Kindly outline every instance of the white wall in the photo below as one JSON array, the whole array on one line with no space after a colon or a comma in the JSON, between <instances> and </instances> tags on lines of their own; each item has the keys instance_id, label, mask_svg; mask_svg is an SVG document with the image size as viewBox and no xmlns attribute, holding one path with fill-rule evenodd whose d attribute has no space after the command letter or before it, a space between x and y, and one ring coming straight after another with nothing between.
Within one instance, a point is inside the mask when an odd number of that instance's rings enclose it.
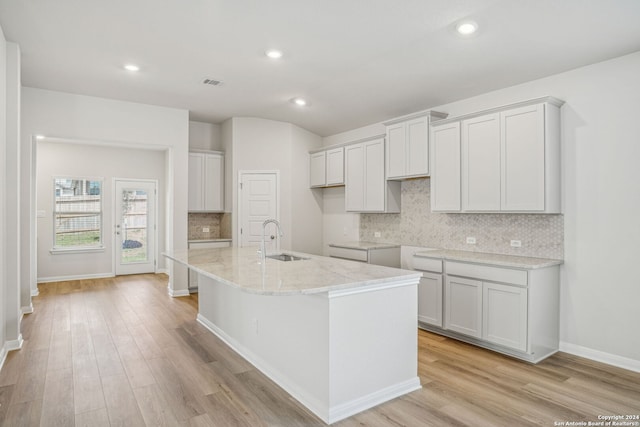
<instances>
[{"instance_id":1,"label":"white wall","mask_svg":"<svg viewBox=\"0 0 640 427\"><path fill-rule=\"evenodd\" d=\"M222 124L222 138L226 158L231 164L231 169L226 172L231 174L232 233L235 244L239 243L237 230L238 218L238 172L256 170L278 170L280 174L280 221L283 231L281 248L321 254L320 242L322 237L321 230L310 230L308 224L320 224L322 215L322 203L308 188L309 161L308 150L320 147L321 138L289 123L257 118L233 118Z\"/></svg>"},{"instance_id":2,"label":"white wall","mask_svg":"<svg viewBox=\"0 0 640 427\"><path fill-rule=\"evenodd\" d=\"M165 245L168 250L187 249L187 197L188 173L188 111L179 109L160 107L24 87L22 94L22 144L30 144L33 136L39 134L51 137L79 141L94 141L109 145L122 145L133 148L165 150L166 214L166 238ZM170 290L171 295L188 295L187 269L169 262ZM30 159L22 158L22 166L31 169ZM24 183L26 189L30 183Z\"/></svg>"},{"instance_id":3,"label":"white wall","mask_svg":"<svg viewBox=\"0 0 640 427\"><path fill-rule=\"evenodd\" d=\"M217 124L189 121L189 148L192 149L223 151L221 135L221 126Z\"/></svg>"},{"instance_id":4,"label":"white wall","mask_svg":"<svg viewBox=\"0 0 640 427\"><path fill-rule=\"evenodd\" d=\"M47 281L68 280L74 277L104 277L113 275L114 241L113 237L114 223L114 199L113 178L134 179L150 179L158 181L158 207L165 207L165 152L158 150L145 150L71 143L42 141L37 144L38 159L37 164L37 211L44 212L45 216L37 219L37 265L38 281ZM103 217L103 238L104 252L64 254L52 254L54 229L53 208L54 204L53 189L53 178L62 177L94 177L103 179L102 199ZM166 220L165 209L159 209L157 226L158 232L158 269L165 269L165 258L160 255L165 249L165 239Z\"/></svg>"},{"instance_id":5,"label":"white wall","mask_svg":"<svg viewBox=\"0 0 640 427\"><path fill-rule=\"evenodd\" d=\"M640 108L640 51L633 54L453 103L432 108L455 116L550 94L567 102L562 109L563 157L562 163L565 230L565 263L563 267L561 295L561 349L581 355L640 370L640 335L632 331L637 322L640 281L631 268L640 257L638 215L640 208L640 192L638 188L637 164L640 157L640 121L637 116ZM335 141L336 136L324 140Z\"/></svg>"}]
</instances>

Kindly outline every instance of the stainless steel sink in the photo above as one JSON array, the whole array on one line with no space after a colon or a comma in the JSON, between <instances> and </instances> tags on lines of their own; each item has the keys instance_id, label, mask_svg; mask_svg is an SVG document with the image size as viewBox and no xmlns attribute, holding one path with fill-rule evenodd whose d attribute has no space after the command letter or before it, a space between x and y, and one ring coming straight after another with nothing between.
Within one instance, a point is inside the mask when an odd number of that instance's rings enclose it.
<instances>
[{"instance_id":1,"label":"stainless steel sink","mask_svg":"<svg viewBox=\"0 0 640 427\"><path fill-rule=\"evenodd\" d=\"M267 255L266 258L269 258L281 261L293 261L304 260L308 260L309 258L302 257L290 254L282 253L278 254Z\"/></svg>"}]
</instances>

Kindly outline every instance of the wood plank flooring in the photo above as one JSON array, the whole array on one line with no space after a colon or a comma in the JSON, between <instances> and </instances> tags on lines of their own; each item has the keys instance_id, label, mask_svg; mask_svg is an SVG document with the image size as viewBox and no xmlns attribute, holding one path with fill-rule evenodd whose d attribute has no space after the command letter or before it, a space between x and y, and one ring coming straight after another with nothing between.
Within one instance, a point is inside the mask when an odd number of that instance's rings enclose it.
<instances>
[{"instance_id":1,"label":"wood plank flooring","mask_svg":"<svg viewBox=\"0 0 640 427\"><path fill-rule=\"evenodd\" d=\"M167 295L165 275L134 275L107 279L51 283L39 285L40 295L33 300L35 311L23 319L24 348L9 354L0 374L0 426L285 426L320 426L324 423L196 322L197 295L174 299ZM598 421L598 415L640 415L640 374L560 353L535 366L427 332L419 331L419 374L423 385L422 389L335 424L341 427L370 426L554 426L556 422Z\"/></svg>"}]
</instances>

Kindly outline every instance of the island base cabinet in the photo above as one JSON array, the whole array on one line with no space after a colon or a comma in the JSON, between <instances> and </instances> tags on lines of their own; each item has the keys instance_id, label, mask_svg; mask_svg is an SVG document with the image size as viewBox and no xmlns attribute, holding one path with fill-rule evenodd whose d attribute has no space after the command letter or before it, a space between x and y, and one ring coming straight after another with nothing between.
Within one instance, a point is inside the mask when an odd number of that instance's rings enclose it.
<instances>
[{"instance_id":1,"label":"island base cabinet","mask_svg":"<svg viewBox=\"0 0 640 427\"><path fill-rule=\"evenodd\" d=\"M443 326L442 307L443 296L442 293L442 275L438 274L425 272L420 280L418 287L418 320L419 322L441 327Z\"/></svg>"},{"instance_id":2,"label":"island base cabinet","mask_svg":"<svg viewBox=\"0 0 640 427\"><path fill-rule=\"evenodd\" d=\"M445 319L445 328L452 331L478 338L482 337L482 298L483 290L481 281L464 278L454 277L447 277L446 280L445 302L446 300Z\"/></svg>"},{"instance_id":3,"label":"island base cabinet","mask_svg":"<svg viewBox=\"0 0 640 427\"><path fill-rule=\"evenodd\" d=\"M324 421L330 424L387 401L420 388L420 380L417 374L416 301L418 279L404 279L400 281L316 294L275 295L250 293L204 275L200 275L198 321Z\"/></svg>"},{"instance_id":4,"label":"island base cabinet","mask_svg":"<svg viewBox=\"0 0 640 427\"><path fill-rule=\"evenodd\" d=\"M513 286L491 283L483 283L483 332L482 336L486 341L522 351L527 351L527 289Z\"/></svg>"}]
</instances>

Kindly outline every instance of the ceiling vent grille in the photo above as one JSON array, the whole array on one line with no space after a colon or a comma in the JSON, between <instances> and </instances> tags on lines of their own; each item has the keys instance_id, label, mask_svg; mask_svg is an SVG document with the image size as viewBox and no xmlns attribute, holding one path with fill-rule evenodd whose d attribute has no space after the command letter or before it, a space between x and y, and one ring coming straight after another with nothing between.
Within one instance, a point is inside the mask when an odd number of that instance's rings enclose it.
<instances>
[{"instance_id":1,"label":"ceiling vent grille","mask_svg":"<svg viewBox=\"0 0 640 427\"><path fill-rule=\"evenodd\" d=\"M202 82L203 84L207 85L218 86L222 84L222 82L218 80L208 78L204 78Z\"/></svg>"}]
</instances>

